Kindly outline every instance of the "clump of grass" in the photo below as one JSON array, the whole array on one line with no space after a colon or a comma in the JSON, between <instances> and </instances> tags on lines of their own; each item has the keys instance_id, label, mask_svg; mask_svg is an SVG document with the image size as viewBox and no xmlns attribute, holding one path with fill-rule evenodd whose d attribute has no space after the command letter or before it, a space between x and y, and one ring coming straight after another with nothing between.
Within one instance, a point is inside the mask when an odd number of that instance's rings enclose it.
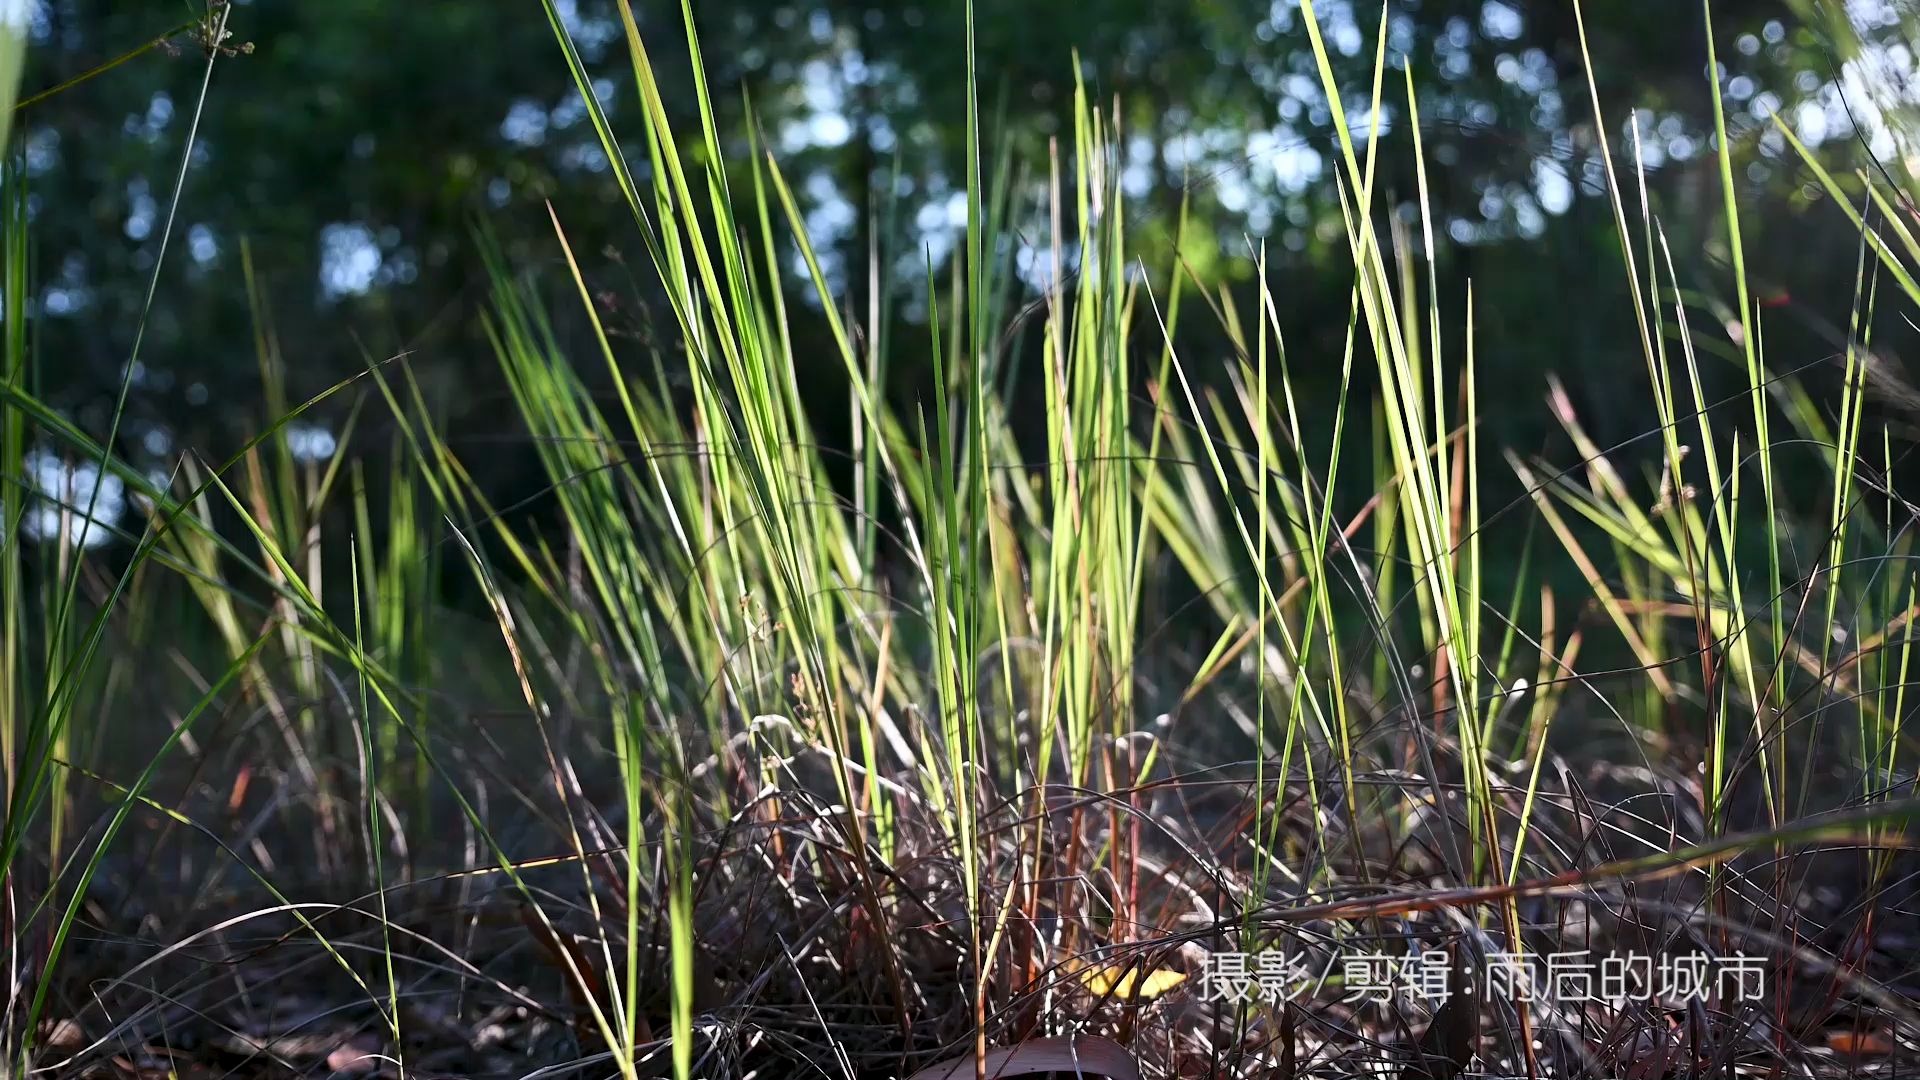
<instances>
[{"instance_id":1,"label":"clump of grass","mask_svg":"<svg viewBox=\"0 0 1920 1080\"><path fill-rule=\"evenodd\" d=\"M268 311L254 311L269 426L236 454L150 480L38 400L29 371L25 197L8 176L0 515L43 510L92 530L96 514L18 483L42 446L119 478L146 508L130 559L109 571L80 544L7 545L0 568L10 1060L50 1071L202 1064L465 1073L900 1076L1059 1036L1110 1038L1149 1076L1343 1074L1388 1063L1407 1076L1668 1074L1902 1060L1917 1018L1893 987L1910 974L1904 825L1915 806L1903 718L1915 596L1892 435L1867 423L1882 275L1912 301L1915 245L1882 178L1816 176L1863 236L1836 418L1764 350L1765 323L1746 287L1728 133L1717 115L1735 308L1680 281L1640 174L1603 161L1656 426L1641 443L1599 447L1557 381L1538 388L1577 456L1568 462L1484 447L1473 292L1441 280L1413 85L1389 86L1383 34L1363 118L1335 80L1311 2L1301 6L1331 110L1352 289L1339 356L1290 352L1263 250L1247 294L1134 259L1110 113L1078 87L1070 132L1031 175L991 148L969 100L966 237L944 283L928 269L925 400L900 400L880 363L881 317L850 327L781 165L753 135L718 131L687 6L698 133L674 132L645 39L621 0L641 127L620 142L554 9L553 30L628 206L674 348L636 346L610 332L558 205L559 305L481 235L494 289L481 321L550 489L530 517L470 470L407 365L391 361L290 408ZM1351 956L1440 950L1471 974L1502 952L1765 955L1771 996L1636 1004L1453 988L1448 1002L1360 1003ZM86 756L74 723L159 687L187 701L131 779ZM844 489L803 399L793 326L823 323L849 403L856 480ZM1222 952L1279 954L1278 1001L1222 1001L1201 976ZM288 426L325 405L346 417L325 460L298 460ZM1045 236L1049 276L1024 305L1009 254L1024 234ZM1376 180L1383 154L1413 153L1419 182L1405 213ZM1412 145L1362 138L1390 98L1404 98ZM1708 400L1702 368L1720 358L1744 375L1735 399ZM1789 491L1775 468L1788 454L1815 458L1820 489ZM1309 400L1295 374L1308 364L1339 367L1335 399ZM471 583L484 619L434 608L451 578ZM1177 613L1154 607L1154 582L1188 581L1200 599ZM1510 591L1488 569L1529 521ZM1228 348L1199 353L1182 324L1215 320ZM1017 378L1042 381L1042 416L1018 411ZM1576 599L1550 587L1564 565L1588 584ZM154 634L159 609L199 633ZM796 253L812 295L789 289Z\"/></svg>"}]
</instances>

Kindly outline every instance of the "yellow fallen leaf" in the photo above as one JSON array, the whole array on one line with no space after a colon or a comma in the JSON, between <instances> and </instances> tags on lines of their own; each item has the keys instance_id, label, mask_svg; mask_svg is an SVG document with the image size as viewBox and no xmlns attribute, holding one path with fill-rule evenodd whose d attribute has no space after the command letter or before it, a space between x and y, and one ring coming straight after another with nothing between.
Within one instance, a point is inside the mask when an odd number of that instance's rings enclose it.
<instances>
[{"instance_id":1,"label":"yellow fallen leaf","mask_svg":"<svg viewBox=\"0 0 1920 1080\"><path fill-rule=\"evenodd\" d=\"M1104 997L1109 995L1140 1000L1152 1000L1165 994L1186 981L1188 977L1186 973L1169 969L1158 969L1145 973L1136 968L1127 968L1116 975L1112 968L1099 968L1084 975L1084 983L1093 994Z\"/></svg>"}]
</instances>

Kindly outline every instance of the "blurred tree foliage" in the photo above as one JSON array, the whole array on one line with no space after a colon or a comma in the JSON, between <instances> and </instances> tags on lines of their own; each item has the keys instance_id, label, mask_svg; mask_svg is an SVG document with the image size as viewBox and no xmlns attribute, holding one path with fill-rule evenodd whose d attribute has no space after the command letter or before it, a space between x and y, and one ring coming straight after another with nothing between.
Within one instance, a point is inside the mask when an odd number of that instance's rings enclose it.
<instances>
[{"instance_id":1,"label":"blurred tree foliage","mask_svg":"<svg viewBox=\"0 0 1920 1080\"><path fill-rule=\"evenodd\" d=\"M261 420L231 403L258 400L243 243L300 396L401 349L468 435L510 423L471 318L484 299L472 232L483 219L523 266L553 264L549 201L592 267L619 324L648 339L644 258L537 0L235 0L228 15L240 54L216 61L135 382L125 451L162 460L182 445L226 444ZM989 133L1026 167L1022 194L1032 206L1078 73L1100 100L1118 102L1124 182L1147 265L1166 266L1182 199L1200 223L1184 255L1199 274L1226 285L1250 273L1249 243L1264 243L1282 287L1296 371L1337 353L1348 278L1330 164L1331 134L1297 0L1102 0L1074 5L977 0L977 28ZM1536 400L1547 368L1562 372L1601 424L1632 432L1647 422L1618 378L1636 360L1572 0L1392 0L1385 33L1390 63L1412 68L1448 251L1443 269L1450 306L1474 283L1495 424L1506 424L1501 394ZM118 387L169 216L176 170L196 117L206 52L180 25L205 14L199 0L42 0L36 10L16 134L33 187L40 376L53 401L99 429ZM705 0L695 6L706 57L744 147L745 101L799 188L852 307L865 307L864 251L880 249L899 281L888 302L913 319L928 259L950 255L965 117L961 2ZM1841 54L1818 0L1718 0L1713 11L1740 181L1748 187L1750 264L1784 294L1837 318L1850 294L1856 244L1829 209L1805 215L1801 177L1764 119L1777 109L1839 159L1862 153L1834 81ZM1630 167L1627 121L1637 113L1655 206L1688 275L1709 291L1726 283L1702 10L1691 0L1586 0L1587 35L1613 150ZM555 0L620 131L634 136L632 81L612 0ZM1381 12L1368 4L1321 0L1317 6L1357 101L1366 89ZM1415 194L1402 88L1389 80L1383 189L1404 204ZM685 75L678 2L635 0L655 58ZM55 95L30 97L162 36L167 41ZM903 333L899 369L909 379L923 337ZM1499 438L1531 444L1547 436L1515 420Z\"/></svg>"}]
</instances>

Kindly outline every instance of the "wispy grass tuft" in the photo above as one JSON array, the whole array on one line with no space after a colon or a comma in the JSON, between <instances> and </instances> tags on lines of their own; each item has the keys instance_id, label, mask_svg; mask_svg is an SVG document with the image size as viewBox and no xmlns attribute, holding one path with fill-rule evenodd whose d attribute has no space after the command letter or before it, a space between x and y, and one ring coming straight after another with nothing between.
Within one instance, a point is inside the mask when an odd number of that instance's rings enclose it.
<instances>
[{"instance_id":1,"label":"wispy grass tuft","mask_svg":"<svg viewBox=\"0 0 1920 1080\"><path fill-rule=\"evenodd\" d=\"M412 1073L912 1076L1084 1054L1145 1076L1350 1074L1397 1063L1409 1077L1812 1069L1843 1027L1905 1051L1920 1032L1899 986L1914 766L1905 714L1916 595L1895 431L1874 406L1895 378L1875 339L1890 307L1920 300L1904 193L1878 173L1837 178L1793 143L1860 239L1834 390L1767 355L1767 319L1747 283L1734 141L1713 85L1727 280L1682 280L1631 129L1618 169L1596 81L1588 86L1635 350L1654 424L1644 439L1603 447L1558 376L1519 390L1488 385L1483 292L1450 274L1415 85L1381 25L1367 87L1343 86L1312 0L1300 10L1334 132L1345 296L1338 353L1312 354L1281 332L1288 297L1267 247L1248 242L1249 284L1212 284L1185 264L1186 209L1164 266L1140 258L1121 169L1122 111L1079 83L1044 161L1022 162L980 114L980 44L968 31L964 233L911 284L891 279L906 243L876 206L864 313L851 313L784 165L753 129L721 131L690 2L680 11L690 79L671 83L624 0L618 4L635 106L608 112L555 4L546 13L632 223L653 334L619 335L567 205L549 206L552 262L538 274L476 230L490 291L477 318L544 489L507 505L403 356L295 404L264 288L243 245L266 423L239 451L148 477L36 393L26 195L17 171L1 178L0 737L10 811L0 837L10 980L9 1063L70 1072L195 1040L226 1067L337 1068L341 1048ZM1572 1002L1552 991L1363 1004L1352 957L1441 952L1461 967L1569 949L1765 954L1778 996L1758 1006L1718 988L1700 1003ZM123 484L140 512L97 547L99 484L82 496L29 483L39 455ZM1537 455L1485 443L1492 411L1538 407L1565 437ZM111 723L147 699L169 724L125 760L93 751L129 734ZM1212 979L1239 952L1271 994L1224 997ZM331 452L299 452L293 424L326 412ZM912 289L926 324L893 323L892 299ZM294 1010L326 1030L319 1047L295 1040ZM303 1010L257 1007L301 987Z\"/></svg>"}]
</instances>

